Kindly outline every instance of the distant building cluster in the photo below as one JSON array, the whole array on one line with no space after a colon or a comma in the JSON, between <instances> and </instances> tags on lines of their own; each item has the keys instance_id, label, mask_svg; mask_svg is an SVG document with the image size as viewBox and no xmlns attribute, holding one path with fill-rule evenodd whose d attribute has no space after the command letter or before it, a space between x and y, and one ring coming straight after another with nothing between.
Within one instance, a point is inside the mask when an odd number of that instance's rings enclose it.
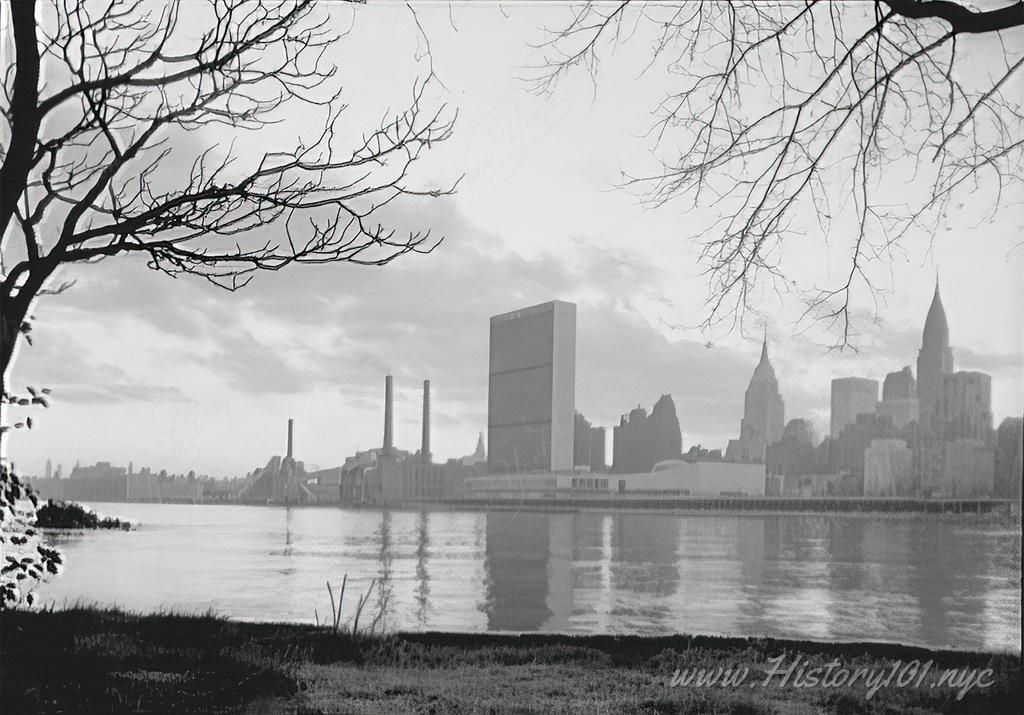
<instances>
[{"instance_id":1,"label":"distant building cluster","mask_svg":"<svg viewBox=\"0 0 1024 715\"><path fill-rule=\"evenodd\" d=\"M131 462L127 467L115 467L109 462L102 461L90 466L76 465L65 479L62 475L62 465L54 469L48 459L44 477L30 480L33 487L42 497L50 499L92 502L168 502L195 503L211 501L227 501L235 497L247 482L247 479L215 479L192 472L185 474L173 474L163 470L155 471L148 467L135 470Z\"/></svg>"},{"instance_id":2,"label":"distant building cluster","mask_svg":"<svg viewBox=\"0 0 1024 715\"><path fill-rule=\"evenodd\" d=\"M77 465L66 480L48 461L45 478L34 481L44 496L89 501L235 501L252 503L376 505L467 498L536 498L620 494L719 496L842 496L942 498L1020 497L1022 474L1022 418L1009 418L993 430L990 376L980 372L956 371L944 309L937 284L924 328L916 375L910 365L887 375L883 382L856 375L832 379L829 431L820 441L808 419L787 419L778 380L769 358L767 337L746 390L738 437L729 441L725 452L696 445L683 452L681 427L672 395L662 394L649 412L638 404L611 430L593 424L575 408L576 306L556 300L490 318L487 437L481 432L473 453L436 464L431 451L431 384L423 381L421 443L415 453L397 448L393 439L394 389L392 375L385 376L382 446L357 452L337 467L309 470L294 454L294 422L289 419L286 450L241 479L227 480L116 467L103 461L90 468Z\"/></svg>"},{"instance_id":3,"label":"distant building cluster","mask_svg":"<svg viewBox=\"0 0 1024 715\"><path fill-rule=\"evenodd\" d=\"M898 496L956 498L983 497L1020 498L1022 474L1022 418L1008 418L994 431L991 407L991 376L980 372L956 371L945 312L937 284L924 326L916 376L909 365L886 376L879 391L878 381L862 377L842 377L832 380L830 433L820 444L808 424L797 420L788 423L781 439L769 446L766 456L769 492L797 496L849 495L881 497Z\"/></svg>"},{"instance_id":4,"label":"distant building cluster","mask_svg":"<svg viewBox=\"0 0 1024 715\"><path fill-rule=\"evenodd\" d=\"M681 431L675 405L671 396L665 393L655 403L650 414L639 405L621 418L620 424L613 429L614 458L611 471L615 473L651 472L656 464L665 460L681 458L682 452Z\"/></svg>"},{"instance_id":5,"label":"distant building cluster","mask_svg":"<svg viewBox=\"0 0 1024 715\"><path fill-rule=\"evenodd\" d=\"M612 431L611 467L606 460L606 428L593 425L575 409L575 304L554 301L495 316L490 321L490 372L488 402L489 455L487 473L464 479L460 497L501 499L599 495L613 493L654 493L666 495L764 495L764 466L723 462L720 452L704 450L698 445L683 455L681 427L672 395L661 395L649 413L639 405L621 418ZM763 437L765 430L752 426Z\"/></svg>"}]
</instances>

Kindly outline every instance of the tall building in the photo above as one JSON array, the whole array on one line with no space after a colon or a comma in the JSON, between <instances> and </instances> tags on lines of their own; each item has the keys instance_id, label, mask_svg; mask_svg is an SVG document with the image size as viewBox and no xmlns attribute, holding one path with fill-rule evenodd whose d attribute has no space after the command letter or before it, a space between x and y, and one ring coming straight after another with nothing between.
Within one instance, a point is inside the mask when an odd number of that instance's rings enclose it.
<instances>
[{"instance_id":1,"label":"tall building","mask_svg":"<svg viewBox=\"0 0 1024 715\"><path fill-rule=\"evenodd\" d=\"M536 471L572 470L575 404L575 345L576 305L562 301L552 301L491 317L490 322L490 349L488 399L488 471L497 474Z\"/></svg>"},{"instance_id":2,"label":"tall building","mask_svg":"<svg viewBox=\"0 0 1024 715\"><path fill-rule=\"evenodd\" d=\"M574 427L574 467L588 467L591 472L603 472L607 470L605 455L605 427L594 426L580 413L576 413Z\"/></svg>"},{"instance_id":3,"label":"tall building","mask_svg":"<svg viewBox=\"0 0 1024 715\"><path fill-rule=\"evenodd\" d=\"M975 439L939 440L923 450L922 459L924 463L921 487L923 495L933 497L967 497L992 496L995 484L995 450L988 447L984 441Z\"/></svg>"},{"instance_id":4,"label":"tall building","mask_svg":"<svg viewBox=\"0 0 1024 715\"><path fill-rule=\"evenodd\" d=\"M577 412L574 418L574 466L590 466L590 438L592 425L581 413Z\"/></svg>"},{"instance_id":5,"label":"tall building","mask_svg":"<svg viewBox=\"0 0 1024 715\"><path fill-rule=\"evenodd\" d=\"M942 440L974 439L988 443L991 439L993 418L991 410L991 376L980 372L961 371L943 376L941 387L932 414L932 435Z\"/></svg>"},{"instance_id":6,"label":"tall building","mask_svg":"<svg viewBox=\"0 0 1024 715\"><path fill-rule=\"evenodd\" d=\"M864 496L910 496L914 490L913 477L913 451L904 440L896 438L873 439L865 449L864 456Z\"/></svg>"},{"instance_id":7,"label":"tall building","mask_svg":"<svg viewBox=\"0 0 1024 715\"><path fill-rule=\"evenodd\" d=\"M613 429L613 458L612 473L641 473L651 471L656 463L669 459L680 459L682 455L682 444L680 427L672 395L664 394L656 402L650 415L639 406L621 418L620 424Z\"/></svg>"},{"instance_id":8,"label":"tall building","mask_svg":"<svg viewBox=\"0 0 1024 715\"><path fill-rule=\"evenodd\" d=\"M932 302L928 311L923 332L922 343L917 362L917 395L919 403L920 421L923 436L927 439L933 436L934 413L942 388L943 376L953 372L954 364L947 321L940 295L937 281Z\"/></svg>"},{"instance_id":9,"label":"tall building","mask_svg":"<svg viewBox=\"0 0 1024 715\"><path fill-rule=\"evenodd\" d=\"M1022 483L1024 476L1024 421L1020 417L1004 419L998 428L996 435L994 487L994 495L999 497L1021 499Z\"/></svg>"},{"instance_id":10,"label":"tall building","mask_svg":"<svg viewBox=\"0 0 1024 715\"><path fill-rule=\"evenodd\" d=\"M843 478L839 493L847 495L864 495L865 461L868 448L874 440L904 439L890 418L873 413L859 413L853 423L846 425L835 438L831 438L828 443L829 459L829 472L833 474L841 474Z\"/></svg>"},{"instance_id":11,"label":"tall building","mask_svg":"<svg viewBox=\"0 0 1024 715\"><path fill-rule=\"evenodd\" d=\"M833 378L831 385L831 410L830 435L833 439L837 438L845 427L855 423L859 414L875 414L878 400L879 383L875 380L858 377Z\"/></svg>"},{"instance_id":12,"label":"tall building","mask_svg":"<svg viewBox=\"0 0 1024 715\"><path fill-rule=\"evenodd\" d=\"M901 399L883 400L877 403L876 410L876 414L889 417L897 428L903 428L919 421L919 404L916 398L909 399Z\"/></svg>"},{"instance_id":13,"label":"tall building","mask_svg":"<svg viewBox=\"0 0 1024 715\"><path fill-rule=\"evenodd\" d=\"M813 426L806 419L793 419L787 423L779 440L769 444L767 449L766 464L768 476L780 478L780 493L795 494L801 477L827 471L827 460L823 459L820 451L817 447L818 441Z\"/></svg>"},{"instance_id":14,"label":"tall building","mask_svg":"<svg viewBox=\"0 0 1024 715\"><path fill-rule=\"evenodd\" d=\"M908 365L903 367L900 371L887 374L884 380L882 390L882 401L891 400L917 399L917 386L911 366Z\"/></svg>"},{"instance_id":15,"label":"tall building","mask_svg":"<svg viewBox=\"0 0 1024 715\"><path fill-rule=\"evenodd\" d=\"M590 467L592 472L605 472L607 469L606 456L606 428L597 426L590 429Z\"/></svg>"},{"instance_id":16,"label":"tall building","mask_svg":"<svg viewBox=\"0 0 1024 715\"><path fill-rule=\"evenodd\" d=\"M785 422L785 407L779 391L777 378L768 356L766 339L763 343L760 360L755 369L745 394L744 415L741 421L740 438L730 441L727 447L726 459L730 461L764 463L767 445L776 441L781 437Z\"/></svg>"},{"instance_id":17,"label":"tall building","mask_svg":"<svg viewBox=\"0 0 1024 715\"><path fill-rule=\"evenodd\" d=\"M920 416L919 403L917 397L917 385L911 366L904 366L901 371L889 373L884 380L882 390L882 399L875 408L878 414L890 417L897 428L903 428L915 422L919 422Z\"/></svg>"}]
</instances>

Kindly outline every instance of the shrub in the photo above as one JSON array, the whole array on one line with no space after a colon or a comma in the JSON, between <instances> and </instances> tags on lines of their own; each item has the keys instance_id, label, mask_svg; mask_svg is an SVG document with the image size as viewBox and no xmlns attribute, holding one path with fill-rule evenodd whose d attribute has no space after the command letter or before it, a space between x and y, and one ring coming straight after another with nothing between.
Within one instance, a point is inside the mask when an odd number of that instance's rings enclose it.
<instances>
[{"instance_id":1,"label":"shrub","mask_svg":"<svg viewBox=\"0 0 1024 715\"><path fill-rule=\"evenodd\" d=\"M93 529L100 528L129 530L131 526L129 522L114 518L106 517L101 519L96 513L88 510L78 504L71 502L55 502L49 499L46 504L39 508L36 514L36 526L42 528L83 529Z\"/></svg>"}]
</instances>

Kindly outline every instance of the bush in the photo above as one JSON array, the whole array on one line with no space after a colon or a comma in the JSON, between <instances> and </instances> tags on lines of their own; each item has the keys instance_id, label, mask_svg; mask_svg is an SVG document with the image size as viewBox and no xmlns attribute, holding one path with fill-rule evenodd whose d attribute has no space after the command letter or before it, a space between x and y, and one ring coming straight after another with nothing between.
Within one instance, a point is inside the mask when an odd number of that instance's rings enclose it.
<instances>
[{"instance_id":1,"label":"bush","mask_svg":"<svg viewBox=\"0 0 1024 715\"><path fill-rule=\"evenodd\" d=\"M95 529L99 528L128 530L132 527L129 522L107 517L101 519L96 513L88 510L78 504L71 502L56 502L49 500L36 512L36 526L42 528L79 529Z\"/></svg>"}]
</instances>

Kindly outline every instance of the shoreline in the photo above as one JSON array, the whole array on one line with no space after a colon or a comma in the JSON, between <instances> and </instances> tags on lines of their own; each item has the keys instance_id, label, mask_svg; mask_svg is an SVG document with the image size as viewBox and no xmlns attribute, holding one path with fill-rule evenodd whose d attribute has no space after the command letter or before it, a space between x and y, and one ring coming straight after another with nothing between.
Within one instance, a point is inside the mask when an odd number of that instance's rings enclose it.
<instances>
[{"instance_id":1,"label":"shoreline","mask_svg":"<svg viewBox=\"0 0 1024 715\"><path fill-rule=\"evenodd\" d=\"M856 517L901 519L910 518L946 519L961 522L973 520L1004 521L1017 525L1021 525L1021 512L1013 507L1019 503L1011 500L981 500L985 508L958 511L938 508L910 509L864 509L848 508L833 510L822 508L789 509L773 508L768 509L723 507L703 508L687 506L668 499L665 504L631 504L626 500L619 503L582 500L551 500L556 503L540 500L528 500L507 503L461 501L406 502L375 505L367 504L310 503L302 504L226 501L185 502L181 501L120 501L112 502L79 500L88 506L134 504L172 506L221 506L262 507L278 509L328 509L362 511L445 512L595 513L613 513L674 515L767 516ZM955 503L956 500L935 500L927 502L937 507L943 504ZM807 507L819 505L816 500L804 500ZM850 503L859 498L849 496ZM966 500L973 504L980 500Z\"/></svg>"},{"instance_id":2,"label":"shoreline","mask_svg":"<svg viewBox=\"0 0 1024 715\"><path fill-rule=\"evenodd\" d=\"M3 659L3 712L72 711L325 712L638 712L780 712L800 707L808 711L878 712L907 709L923 712L1010 712L1020 698L1021 654L940 649L876 642L831 643L805 640L694 635L651 636L422 632L360 638L311 625L237 621L216 616L161 613L139 615L111 609L73 607L65 610L16 611L0 614L0 643ZM961 699L948 687L882 687L870 699L862 686L801 688L775 682L757 687L779 656L812 669L838 663L840 668L887 669L931 661L936 673L948 668L991 672L989 685L968 690ZM753 674L748 687L673 687L681 670L695 668L748 668Z\"/></svg>"}]
</instances>

